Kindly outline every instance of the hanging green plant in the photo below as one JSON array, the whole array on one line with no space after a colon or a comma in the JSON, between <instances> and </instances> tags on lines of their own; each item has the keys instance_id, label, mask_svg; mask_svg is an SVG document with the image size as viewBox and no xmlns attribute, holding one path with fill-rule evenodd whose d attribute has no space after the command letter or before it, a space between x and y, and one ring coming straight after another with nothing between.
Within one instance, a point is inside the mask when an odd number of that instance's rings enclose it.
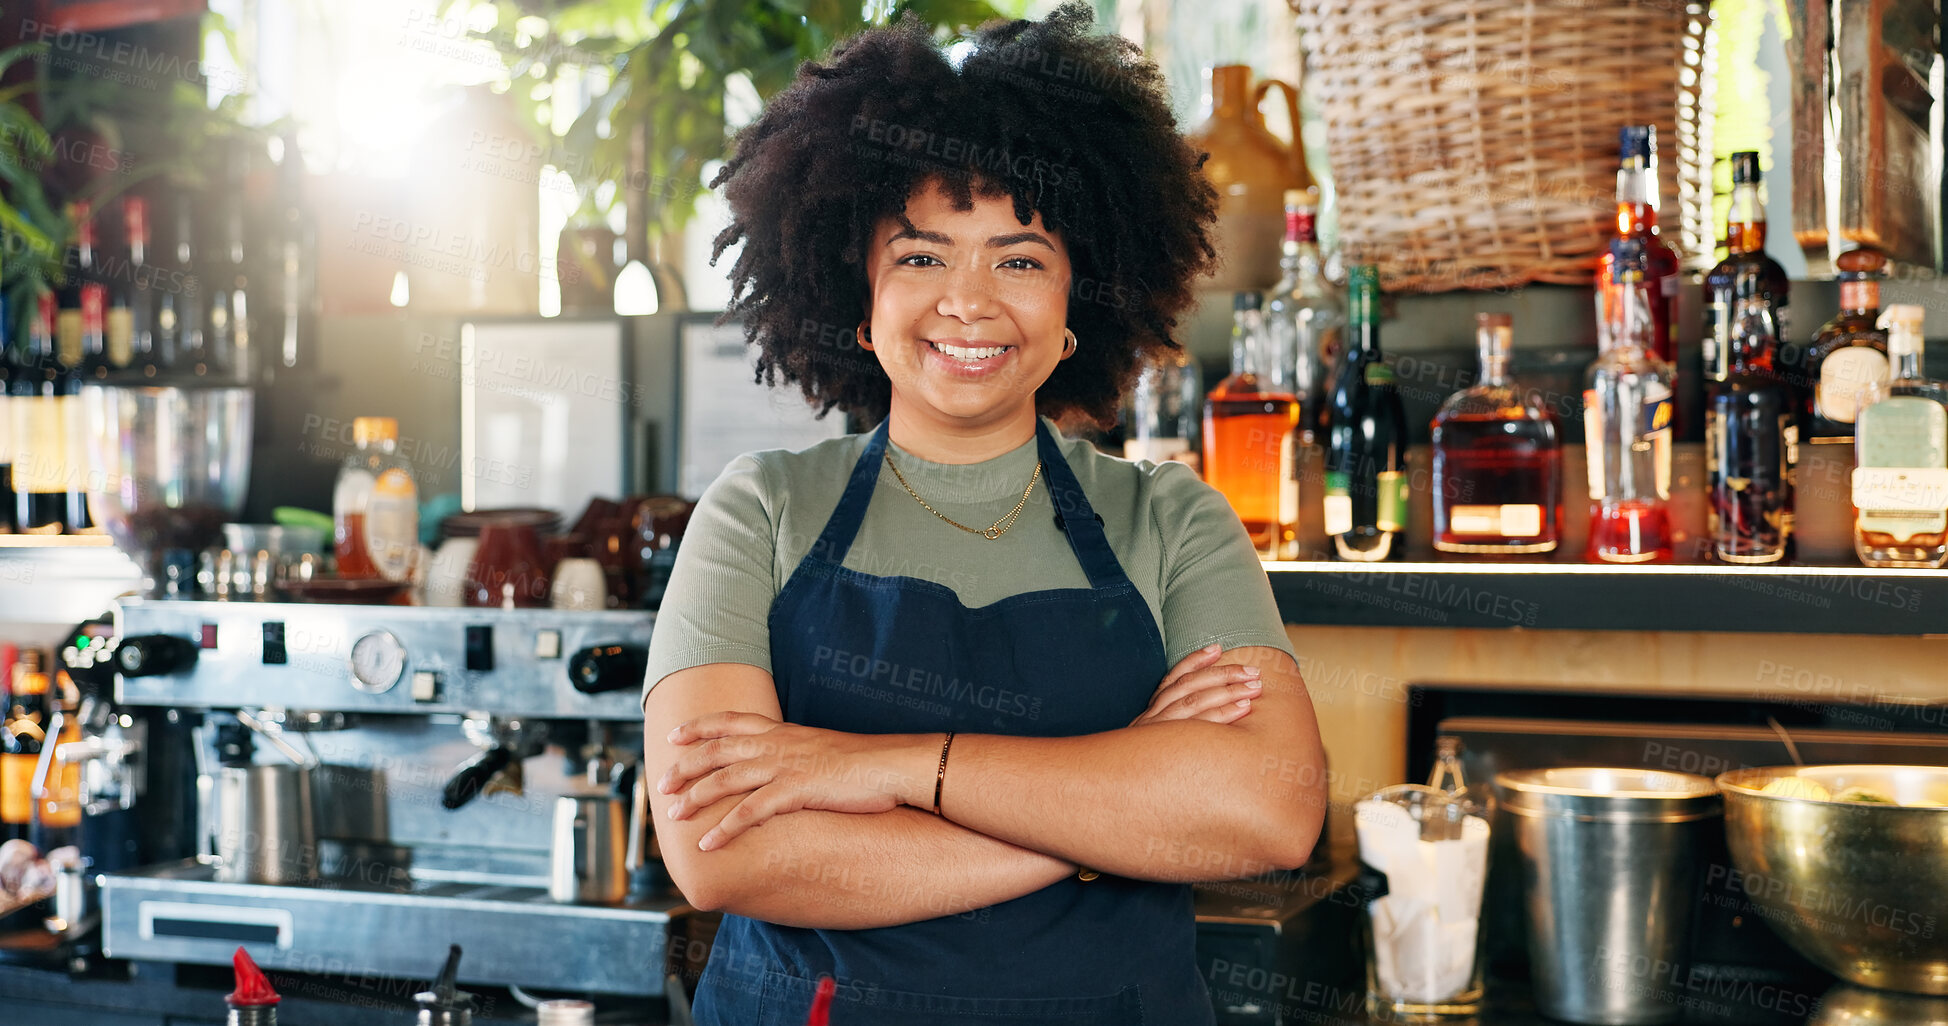
<instances>
[{"instance_id":1,"label":"hanging green plant","mask_svg":"<svg viewBox=\"0 0 1948 1026\"><path fill-rule=\"evenodd\" d=\"M931 27L943 42L992 18L1021 16L1028 0L898 0L891 2L848 0L447 0L442 16L465 18L484 6L495 10L495 27L472 34L497 46L513 83L528 77L549 82L565 63L600 69L609 81L559 136L551 128L558 89L537 100L529 90L512 90L529 108L528 122L553 163L574 175L583 218L605 214L633 189L642 198L644 223L653 236L680 230L694 214L705 166L728 154L727 95L747 88L762 103L789 84L801 62L823 55L839 40L874 25L886 24L912 14ZM642 127L640 139L632 140L634 126Z\"/></svg>"}]
</instances>

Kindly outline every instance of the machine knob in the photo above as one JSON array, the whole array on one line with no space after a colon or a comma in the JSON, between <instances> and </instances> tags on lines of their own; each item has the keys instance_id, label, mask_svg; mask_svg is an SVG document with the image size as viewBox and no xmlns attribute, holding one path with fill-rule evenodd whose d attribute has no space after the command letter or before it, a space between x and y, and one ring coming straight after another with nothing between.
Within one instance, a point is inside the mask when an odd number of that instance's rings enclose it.
<instances>
[{"instance_id":1,"label":"machine knob","mask_svg":"<svg viewBox=\"0 0 1948 1026\"><path fill-rule=\"evenodd\" d=\"M185 638L157 634L125 637L119 642L114 656L116 669L125 677L136 677L172 674L188 669L196 662L198 649L195 643Z\"/></svg>"},{"instance_id":2,"label":"machine knob","mask_svg":"<svg viewBox=\"0 0 1948 1026\"><path fill-rule=\"evenodd\" d=\"M568 675L574 687L585 695L641 687L647 668L648 651L645 645L611 644L588 647L576 652L568 662Z\"/></svg>"}]
</instances>

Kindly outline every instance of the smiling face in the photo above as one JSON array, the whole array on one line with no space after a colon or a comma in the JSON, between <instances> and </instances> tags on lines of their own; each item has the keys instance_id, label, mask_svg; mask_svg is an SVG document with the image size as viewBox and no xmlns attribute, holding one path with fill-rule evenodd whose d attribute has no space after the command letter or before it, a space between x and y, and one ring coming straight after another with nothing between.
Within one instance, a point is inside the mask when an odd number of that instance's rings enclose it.
<instances>
[{"instance_id":1,"label":"smiling face","mask_svg":"<svg viewBox=\"0 0 1948 1026\"><path fill-rule=\"evenodd\" d=\"M1065 356L1066 309L1072 267L1062 237L1045 227L1038 212L1025 227L1016 220L1010 198L974 195L972 210L955 210L950 198L931 181L917 190L905 208L911 231L893 217L883 219L875 231L867 272L871 300L869 345L891 381L893 414L956 431L977 430L1016 420L1033 424L1035 393Z\"/></svg>"}]
</instances>

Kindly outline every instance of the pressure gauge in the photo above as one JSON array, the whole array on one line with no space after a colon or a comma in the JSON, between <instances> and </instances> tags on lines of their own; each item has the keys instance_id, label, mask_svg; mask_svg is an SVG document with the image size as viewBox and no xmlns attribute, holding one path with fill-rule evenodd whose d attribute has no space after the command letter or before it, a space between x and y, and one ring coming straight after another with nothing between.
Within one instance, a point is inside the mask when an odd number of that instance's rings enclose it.
<instances>
[{"instance_id":1,"label":"pressure gauge","mask_svg":"<svg viewBox=\"0 0 1948 1026\"><path fill-rule=\"evenodd\" d=\"M406 651L402 643L392 634L383 630L377 630L360 637L351 647L350 666L354 686L365 693L379 694L389 690L405 675Z\"/></svg>"}]
</instances>

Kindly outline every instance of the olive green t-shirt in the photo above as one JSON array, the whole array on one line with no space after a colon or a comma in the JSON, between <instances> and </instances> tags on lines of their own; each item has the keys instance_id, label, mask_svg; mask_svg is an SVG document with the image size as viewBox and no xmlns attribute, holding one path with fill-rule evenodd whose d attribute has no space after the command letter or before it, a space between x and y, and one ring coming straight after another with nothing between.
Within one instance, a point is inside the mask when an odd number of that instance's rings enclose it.
<instances>
[{"instance_id":1,"label":"olive green t-shirt","mask_svg":"<svg viewBox=\"0 0 1948 1026\"><path fill-rule=\"evenodd\" d=\"M856 434L821 442L801 451L765 450L736 457L701 497L690 519L652 632L644 694L671 672L706 663L737 661L771 671L768 618L774 600L833 514L869 434ZM1169 665L1209 643L1291 649L1264 571L1242 525L1223 497L1183 464L1134 462L1102 454L1086 441L1062 438L1051 420L1043 419L1103 525L1110 547L1157 621ZM1026 592L1090 586L1059 524L1044 483L1037 481L1017 522L996 541L961 530L929 513L881 463L877 486L843 566L871 575L916 577L948 587L970 608ZM1010 452L973 464L940 464L918 458L889 442L888 450L912 490L947 517L981 530L1015 509L1036 467L1038 446L1033 438Z\"/></svg>"}]
</instances>

